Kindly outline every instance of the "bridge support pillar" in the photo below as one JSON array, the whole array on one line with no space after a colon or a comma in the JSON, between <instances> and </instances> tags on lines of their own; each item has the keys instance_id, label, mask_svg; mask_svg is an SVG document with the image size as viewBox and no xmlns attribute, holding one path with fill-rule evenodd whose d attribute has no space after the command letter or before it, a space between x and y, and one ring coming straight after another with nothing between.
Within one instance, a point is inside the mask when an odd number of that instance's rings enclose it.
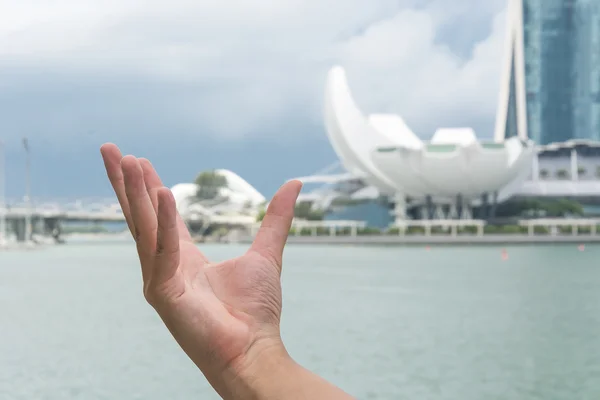
<instances>
[{"instance_id":1,"label":"bridge support pillar","mask_svg":"<svg viewBox=\"0 0 600 400\"><path fill-rule=\"evenodd\" d=\"M401 193L397 193L393 199L394 204L394 208L392 212L393 216L393 223L402 222L406 220L406 200L405 196Z\"/></svg>"},{"instance_id":2,"label":"bridge support pillar","mask_svg":"<svg viewBox=\"0 0 600 400\"><path fill-rule=\"evenodd\" d=\"M48 218L43 220L43 228L42 233L46 236L50 236L57 242L61 242L62 226L61 221L57 218Z\"/></svg>"},{"instance_id":3,"label":"bridge support pillar","mask_svg":"<svg viewBox=\"0 0 600 400\"><path fill-rule=\"evenodd\" d=\"M19 218L13 221L13 230L15 233L16 238L18 242L25 242L26 240L26 226L25 219L23 218Z\"/></svg>"},{"instance_id":4,"label":"bridge support pillar","mask_svg":"<svg viewBox=\"0 0 600 400\"><path fill-rule=\"evenodd\" d=\"M431 195L427 195L426 198L426 202L425 206L426 210L426 214L423 219L425 219L432 220L434 216L434 207L432 197Z\"/></svg>"},{"instance_id":5,"label":"bridge support pillar","mask_svg":"<svg viewBox=\"0 0 600 400\"><path fill-rule=\"evenodd\" d=\"M398 227L398 234L401 236L405 236L406 232L406 225L402 224L399 224Z\"/></svg>"}]
</instances>

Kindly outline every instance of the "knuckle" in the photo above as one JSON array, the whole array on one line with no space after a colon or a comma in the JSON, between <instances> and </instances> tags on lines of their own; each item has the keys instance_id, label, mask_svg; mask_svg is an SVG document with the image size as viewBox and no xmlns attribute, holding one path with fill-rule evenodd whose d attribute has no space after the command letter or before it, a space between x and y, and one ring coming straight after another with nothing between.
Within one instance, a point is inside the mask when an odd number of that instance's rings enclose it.
<instances>
[{"instance_id":1,"label":"knuckle","mask_svg":"<svg viewBox=\"0 0 600 400\"><path fill-rule=\"evenodd\" d=\"M276 251L270 247L268 247L262 250L261 254L262 258L271 266L274 267L279 268L281 263L280 258Z\"/></svg>"},{"instance_id":2,"label":"knuckle","mask_svg":"<svg viewBox=\"0 0 600 400\"><path fill-rule=\"evenodd\" d=\"M157 258L158 258L162 257L165 253L165 248L163 243L161 239L160 241L160 236L159 239L156 244L156 248L155 253Z\"/></svg>"},{"instance_id":3,"label":"knuckle","mask_svg":"<svg viewBox=\"0 0 600 400\"><path fill-rule=\"evenodd\" d=\"M169 264L168 267L172 267L171 263L178 263L177 257L179 253L179 248L168 248L158 243L155 252L155 256L158 262L162 264L164 263Z\"/></svg>"},{"instance_id":4,"label":"knuckle","mask_svg":"<svg viewBox=\"0 0 600 400\"><path fill-rule=\"evenodd\" d=\"M156 294L154 290L152 290L150 285L144 285L143 294L145 299L147 303L153 306L156 302Z\"/></svg>"},{"instance_id":5,"label":"knuckle","mask_svg":"<svg viewBox=\"0 0 600 400\"><path fill-rule=\"evenodd\" d=\"M141 240L141 233L137 226L136 228L134 225L134 231L133 229L134 236L133 234L135 242L139 244Z\"/></svg>"},{"instance_id":6,"label":"knuckle","mask_svg":"<svg viewBox=\"0 0 600 400\"><path fill-rule=\"evenodd\" d=\"M146 301L155 308L163 308L171 303L176 301L183 293L183 289L169 281L165 282L156 282L152 280L145 285L144 288L143 294Z\"/></svg>"}]
</instances>

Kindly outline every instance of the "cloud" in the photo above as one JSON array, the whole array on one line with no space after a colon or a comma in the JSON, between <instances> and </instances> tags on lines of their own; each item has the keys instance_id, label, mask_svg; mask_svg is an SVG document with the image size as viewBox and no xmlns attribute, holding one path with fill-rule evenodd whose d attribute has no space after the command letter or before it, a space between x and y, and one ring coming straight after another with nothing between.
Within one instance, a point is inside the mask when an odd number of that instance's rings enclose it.
<instances>
[{"instance_id":1,"label":"cloud","mask_svg":"<svg viewBox=\"0 0 600 400\"><path fill-rule=\"evenodd\" d=\"M240 0L174 0L167 2L160 0L56 0L50 3L31 0L0 0L0 72L5 79L0 85L0 126L4 131L35 135L55 144L63 138L85 141L95 135L106 139L152 137L168 133L170 138L196 138L205 135L223 141L257 135L276 135L280 137L299 135L301 127L320 125L324 81L328 67L339 63L346 67L358 102L368 110L401 113L415 130L426 137L439 125L465 124L492 131L503 36L502 1L456 0L450 9L447 1L341 0L259 0L251 2ZM478 37L463 39L466 29L460 30L456 21L464 21ZM495 15L494 26L490 30L490 18Z\"/></svg>"},{"instance_id":2,"label":"cloud","mask_svg":"<svg viewBox=\"0 0 600 400\"><path fill-rule=\"evenodd\" d=\"M475 46L470 59L461 59L446 46L435 42L436 28L434 18L425 11L404 10L389 19L373 25L361 36L355 38L344 44L341 53L342 64L348 65L349 82L355 89L356 100L368 110L400 113L421 137L429 137L439 126L475 126L481 135L490 137L496 108L502 56L505 20L504 12L496 16L491 34Z\"/></svg>"}]
</instances>

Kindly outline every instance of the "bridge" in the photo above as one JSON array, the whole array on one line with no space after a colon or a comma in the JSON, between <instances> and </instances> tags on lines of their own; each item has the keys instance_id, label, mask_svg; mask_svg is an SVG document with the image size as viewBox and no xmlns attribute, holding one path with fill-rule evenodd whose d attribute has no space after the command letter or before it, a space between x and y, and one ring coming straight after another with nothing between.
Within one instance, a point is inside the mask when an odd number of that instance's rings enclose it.
<instances>
[{"instance_id":1,"label":"bridge","mask_svg":"<svg viewBox=\"0 0 600 400\"><path fill-rule=\"evenodd\" d=\"M9 206L5 209L0 208L0 216L5 215L7 223L8 231L16 235L18 241L24 241L27 234L26 229L27 217L31 222L31 233L54 237L59 242L63 229L63 225L67 223L89 223L93 224L126 222L119 203L104 202L88 203L77 201L73 203L61 204L56 202L40 203L29 208L26 204L20 203ZM210 210L199 207L192 209L188 215L182 215L183 219L193 232L204 233L209 229L221 227L236 227L249 230L256 221L256 217L249 215L228 215L216 214Z\"/></svg>"},{"instance_id":2,"label":"bridge","mask_svg":"<svg viewBox=\"0 0 600 400\"><path fill-rule=\"evenodd\" d=\"M20 207L18 208L8 208L6 212L7 220L12 220L23 219L30 215L32 220L41 219L58 219L62 221L69 222L125 222L124 216L120 209L116 210L108 208L105 210L74 210L54 209L32 208L30 212L27 207Z\"/></svg>"}]
</instances>

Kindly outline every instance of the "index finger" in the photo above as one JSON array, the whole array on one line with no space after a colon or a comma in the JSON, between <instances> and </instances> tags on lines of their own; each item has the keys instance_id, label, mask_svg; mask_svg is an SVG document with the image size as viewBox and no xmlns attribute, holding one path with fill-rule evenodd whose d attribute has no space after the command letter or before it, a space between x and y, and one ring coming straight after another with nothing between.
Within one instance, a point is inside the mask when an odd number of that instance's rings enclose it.
<instances>
[{"instance_id":1,"label":"index finger","mask_svg":"<svg viewBox=\"0 0 600 400\"><path fill-rule=\"evenodd\" d=\"M138 158L143 171L145 183L150 197L156 212L158 213L158 193L164 186L158 174L150 162L150 161L144 158ZM176 212L176 218L179 236L180 240L192 242L192 239L186 224L178 212Z\"/></svg>"},{"instance_id":2,"label":"index finger","mask_svg":"<svg viewBox=\"0 0 600 400\"><path fill-rule=\"evenodd\" d=\"M110 142L101 146L101 152L108 178L118 199L129 229L132 235L135 235L135 231L132 220L130 209L125 190L124 176L122 170L121 164L122 154L118 147Z\"/></svg>"}]
</instances>

